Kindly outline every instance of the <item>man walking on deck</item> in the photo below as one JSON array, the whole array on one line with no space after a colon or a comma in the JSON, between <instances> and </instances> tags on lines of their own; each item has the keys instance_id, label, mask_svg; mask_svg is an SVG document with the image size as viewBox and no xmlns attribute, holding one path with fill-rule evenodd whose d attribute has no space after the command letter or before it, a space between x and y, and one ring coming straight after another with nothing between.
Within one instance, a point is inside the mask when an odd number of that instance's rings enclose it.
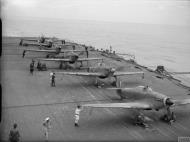
<instances>
[{"instance_id":1,"label":"man walking on deck","mask_svg":"<svg viewBox=\"0 0 190 142\"><path fill-rule=\"evenodd\" d=\"M50 118L49 117L45 118L45 119L43 123L44 132L46 140L47 142L49 138L49 131L51 127L50 120Z\"/></svg>"},{"instance_id":2,"label":"man walking on deck","mask_svg":"<svg viewBox=\"0 0 190 142\"><path fill-rule=\"evenodd\" d=\"M78 105L75 111L75 125L74 123L75 127L79 127L78 123L79 119L80 111L82 110L80 105Z\"/></svg>"}]
</instances>

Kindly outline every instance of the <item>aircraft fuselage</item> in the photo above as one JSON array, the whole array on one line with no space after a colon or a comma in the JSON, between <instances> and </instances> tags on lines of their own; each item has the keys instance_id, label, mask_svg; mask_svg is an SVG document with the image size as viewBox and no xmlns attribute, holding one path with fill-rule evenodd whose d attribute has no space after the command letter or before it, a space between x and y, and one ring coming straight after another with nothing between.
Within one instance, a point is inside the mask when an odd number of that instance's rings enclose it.
<instances>
[{"instance_id":1,"label":"aircraft fuselage","mask_svg":"<svg viewBox=\"0 0 190 142\"><path fill-rule=\"evenodd\" d=\"M170 101L170 98L160 93L154 91L150 88L149 87L147 88L143 86L139 86L134 88L129 88L119 89L117 90L117 94L123 99L127 99L140 100L141 102L145 102L151 106L151 109L160 110L158 109L167 108L165 107L169 106L174 104Z\"/></svg>"},{"instance_id":2,"label":"aircraft fuselage","mask_svg":"<svg viewBox=\"0 0 190 142\"><path fill-rule=\"evenodd\" d=\"M113 76L114 72L111 71L111 68L104 68L98 67L100 68L96 68L92 71L95 72L100 72L101 74L102 75L98 76L98 78L103 79L110 77L115 77Z\"/></svg>"}]
</instances>

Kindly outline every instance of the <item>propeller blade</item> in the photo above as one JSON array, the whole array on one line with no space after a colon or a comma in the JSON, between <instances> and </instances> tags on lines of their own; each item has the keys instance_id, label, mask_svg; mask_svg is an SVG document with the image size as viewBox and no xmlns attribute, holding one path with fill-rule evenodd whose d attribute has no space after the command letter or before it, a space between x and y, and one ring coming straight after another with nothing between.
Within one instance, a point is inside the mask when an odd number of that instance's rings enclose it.
<instances>
[{"instance_id":1,"label":"propeller blade","mask_svg":"<svg viewBox=\"0 0 190 142\"><path fill-rule=\"evenodd\" d=\"M183 100L173 100L174 104L177 105L185 105L190 104L190 99L185 99Z\"/></svg>"}]
</instances>

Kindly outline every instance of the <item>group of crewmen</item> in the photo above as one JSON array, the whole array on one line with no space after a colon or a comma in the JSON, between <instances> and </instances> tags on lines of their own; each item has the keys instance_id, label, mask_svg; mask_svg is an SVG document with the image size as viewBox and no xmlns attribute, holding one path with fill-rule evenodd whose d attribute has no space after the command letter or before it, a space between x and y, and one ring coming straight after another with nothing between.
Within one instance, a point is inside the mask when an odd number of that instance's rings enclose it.
<instances>
[{"instance_id":1,"label":"group of crewmen","mask_svg":"<svg viewBox=\"0 0 190 142\"><path fill-rule=\"evenodd\" d=\"M15 123L14 122L13 127L10 131L9 136L9 141L12 142L18 142L20 141L20 137L21 137L17 127L19 126ZM49 136L49 132L52 127L51 128L51 124L50 117L46 117L43 122L42 125L43 125L43 129L46 142L47 140L48 142ZM76 109L75 110L74 117L75 121L74 119L74 125L75 127L79 127L78 121L79 123L80 111L82 110L80 105L77 105ZM51 72L50 74L50 78L51 82L50 85L51 87L55 87L55 73ZM34 70L35 66L35 62L32 58L32 60L30 64L30 74L33 75ZM37 68L40 72L40 70L43 70L44 64L42 64L39 60L37 64ZM88 56L88 47L85 47L86 52L87 54L87 58ZM63 39L62 44L65 44L65 40L64 41ZM23 52L23 58L24 56L26 51ZM75 51L75 46L73 46L73 47Z\"/></svg>"},{"instance_id":2,"label":"group of crewmen","mask_svg":"<svg viewBox=\"0 0 190 142\"><path fill-rule=\"evenodd\" d=\"M51 128L52 128L52 123L51 125L50 117L46 117L43 123L44 134L45 136L46 141L48 141L49 137L49 133ZM82 107L79 105L78 104L75 110L75 118L74 125L75 127L79 127L79 123L78 125L81 109L82 111Z\"/></svg>"},{"instance_id":3,"label":"group of crewmen","mask_svg":"<svg viewBox=\"0 0 190 142\"><path fill-rule=\"evenodd\" d=\"M46 70L47 70L46 65L47 64L42 64L39 60L37 64L37 68L39 71ZM33 59L32 62L30 64L30 73L33 75L34 70L35 62Z\"/></svg>"},{"instance_id":4,"label":"group of crewmen","mask_svg":"<svg viewBox=\"0 0 190 142\"><path fill-rule=\"evenodd\" d=\"M9 141L12 142L19 142L20 140L20 134L17 128L17 124L15 122L13 125L13 129L10 130L9 137ZM50 130L52 127L51 120L50 122L50 117L46 117L43 122L42 125L43 125L43 129L46 142L47 141L49 140L49 134ZM75 110L75 115L74 119L75 117L74 125L75 127L79 127L78 121L79 123L80 112L82 109L80 105L77 105L76 109Z\"/></svg>"},{"instance_id":5,"label":"group of crewmen","mask_svg":"<svg viewBox=\"0 0 190 142\"><path fill-rule=\"evenodd\" d=\"M50 122L50 117L46 117L43 123L43 125L44 133L46 141L48 141L49 137L49 132L52 127L51 120ZM75 127L79 127L79 123L78 125L80 113L82 109L80 105L77 105L76 109L75 110L75 118L74 125Z\"/></svg>"}]
</instances>

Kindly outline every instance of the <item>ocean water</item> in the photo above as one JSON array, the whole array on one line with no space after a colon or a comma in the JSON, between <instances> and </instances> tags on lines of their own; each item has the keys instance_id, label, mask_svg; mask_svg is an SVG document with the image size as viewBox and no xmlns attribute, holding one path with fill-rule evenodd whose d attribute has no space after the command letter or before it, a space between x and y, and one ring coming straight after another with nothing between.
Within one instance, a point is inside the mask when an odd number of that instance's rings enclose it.
<instances>
[{"instance_id":1,"label":"ocean water","mask_svg":"<svg viewBox=\"0 0 190 142\"><path fill-rule=\"evenodd\" d=\"M157 65L164 65L167 71L190 71L190 27L186 26L162 25L127 23L102 22L96 21L72 20L46 19L18 19L5 19L2 21L3 25L3 36L40 36L42 33L46 36L62 38L77 42L82 43L93 46L100 49L108 49L110 44L117 53L127 53L134 54L137 62L150 68L155 69ZM180 79L186 85L190 86L190 75L177 75L176 78Z\"/></svg>"}]
</instances>

